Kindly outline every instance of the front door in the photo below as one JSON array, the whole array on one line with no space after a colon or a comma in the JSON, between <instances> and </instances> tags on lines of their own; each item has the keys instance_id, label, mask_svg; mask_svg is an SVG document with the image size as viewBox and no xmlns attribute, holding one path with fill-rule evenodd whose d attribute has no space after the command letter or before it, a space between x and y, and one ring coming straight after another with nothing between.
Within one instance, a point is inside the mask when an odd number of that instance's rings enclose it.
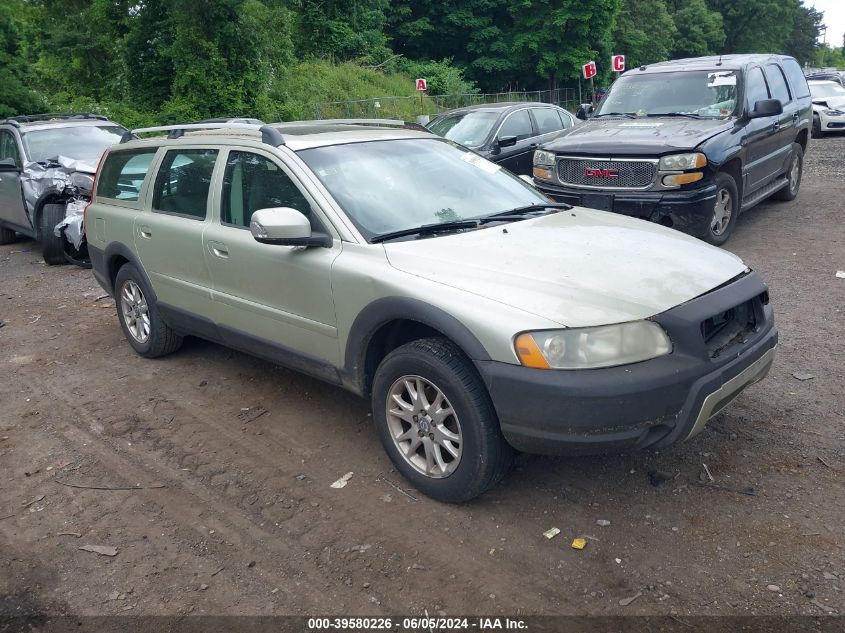
<instances>
[{"instance_id":1,"label":"front door","mask_svg":"<svg viewBox=\"0 0 845 633\"><path fill-rule=\"evenodd\" d=\"M15 161L18 170L0 171L0 220L8 225L28 231L33 229L24 202L22 191L20 170L22 165L19 149L13 136L10 132L3 130L0 134L0 159L10 159Z\"/></svg>"},{"instance_id":2,"label":"front door","mask_svg":"<svg viewBox=\"0 0 845 633\"><path fill-rule=\"evenodd\" d=\"M212 321L211 280L203 253L203 233L209 222L210 192L218 153L218 149L181 147L166 152L161 160L153 185L151 208L136 215L134 223L134 239L136 250L151 281L159 302L165 310L175 311L177 316L190 317L195 328Z\"/></svg>"},{"instance_id":3,"label":"front door","mask_svg":"<svg viewBox=\"0 0 845 633\"><path fill-rule=\"evenodd\" d=\"M216 317L224 337L229 337L232 344L242 347L266 344L265 355L273 357L292 355L339 365L339 349L332 289L331 266L341 251L341 241L335 240L331 248L308 248L263 244L255 241L249 229L251 215L258 209L284 207L296 209L308 217L314 231L327 231L314 209L317 205L305 195L295 180L274 156L258 151L231 151L227 155L214 221L209 224L204 234L204 256L211 275Z\"/></svg>"},{"instance_id":4,"label":"front door","mask_svg":"<svg viewBox=\"0 0 845 633\"><path fill-rule=\"evenodd\" d=\"M745 139L747 150L747 161L745 165L745 178L743 194L744 199L752 197L754 193L774 179L780 170L780 164L776 134L780 124L779 117L763 117L748 120L745 129ZM745 98L747 111L751 111L757 101L772 98L761 67L752 67L747 71L745 86Z\"/></svg>"},{"instance_id":5,"label":"front door","mask_svg":"<svg viewBox=\"0 0 845 633\"><path fill-rule=\"evenodd\" d=\"M508 147L501 147L498 154L491 156L492 160L515 174L532 175L533 153L537 146L536 134L527 107L510 113L504 120L496 136L496 140L506 137L516 137L517 141L515 145Z\"/></svg>"}]
</instances>

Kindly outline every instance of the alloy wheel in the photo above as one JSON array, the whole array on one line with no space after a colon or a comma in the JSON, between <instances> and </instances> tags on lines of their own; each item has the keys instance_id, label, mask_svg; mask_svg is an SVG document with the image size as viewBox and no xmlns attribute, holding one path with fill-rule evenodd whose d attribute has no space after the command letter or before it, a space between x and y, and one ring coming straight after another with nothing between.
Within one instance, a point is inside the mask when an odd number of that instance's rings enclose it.
<instances>
[{"instance_id":1,"label":"alloy wheel","mask_svg":"<svg viewBox=\"0 0 845 633\"><path fill-rule=\"evenodd\" d=\"M800 159L797 154L793 157L789 175L789 185L791 193L795 193L798 187L800 179Z\"/></svg>"},{"instance_id":2,"label":"alloy wheel","mask_svg":"<svg viewBox=\"0 0 845 633\"><path fill-rule=\"evenodd\" d=\"M733 200L730 192L725 188L718 190L714 207L713 218L711 224L711 230L714 235L721 236L726 230L730 223L733 213Z\"/></svg>"},{"instance_id":3,"label":"alloy wheel","mask_svg":"<svg viewBox=\"0 0 845 633\"><path fill-rule=\"evenodd\" d=\"M120 295L120 307L127 329L132 337L139 343L146 343L150 335L150 319L147 301L141 289L137 283L130 279L123 284Z\"/></svg>"}]
</instances>

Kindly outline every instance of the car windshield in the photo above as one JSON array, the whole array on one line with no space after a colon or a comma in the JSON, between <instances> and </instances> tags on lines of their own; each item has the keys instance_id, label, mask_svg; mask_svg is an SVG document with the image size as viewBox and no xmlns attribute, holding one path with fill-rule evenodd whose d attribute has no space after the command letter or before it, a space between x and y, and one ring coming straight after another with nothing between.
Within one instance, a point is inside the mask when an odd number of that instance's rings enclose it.
<instances>
[{"instance_id":1,"label":"car windshield","mask_svg":"<svg viewBox=\"0 0 845 633\"><path fill-rule=\"evenodd\" d=\"M684 114L703 117L725 118L735 114L737 107L737 72L720 70L625 74L620 77L613 85L602 101L596 114L626 113L638 116L678 114Z\"/></svg>"},{"instance_id":2,"label":"car windshield","mask_svg":"<svg viewBox=\"0 0 845 633\"><path fill-rule=\"evenodd\" d=\"M433 122L429 128L432 132L446 138L471 147L479 147L488 136L499 117L499 113L492 111L470 111L446 116Z\"/></svg>"},{"instance_id":3,"label":"car windshield","mask_svg":"<svg viewBox=\"0 0 845 633\"><path fill-rule=\"evenodd\" d=\"M811 94L814 99L833 97L845 97L845 88L834 82L826 82L828 83L810 84L810 88Z\"/></svg>"},{"instance_id":4,"label":"car windshield","mask_svg":"<svg viewBox=\"0 0 845 633\"><path fill-rule=\"evenodd\" d=\"M94 126L86 125L84 126L65 126L53 128L28 131L22 135L23 143L29 160L35 162L44 161L62 156L77 160L97 161L108 147L119 142L122 135L126 130L119 126L112 125Z\"/></svg>"},{"instance_id":5,"label":"car windshield","mask_svg":"<svg viewBox=\"0 0 845 633\"><path fill-rule=\"evenodd\" d=\"M451 142L435 138L414 138L329 146L298 151L299 155L318 177L367 240L380 235L431 224L469 220L530 205L549 204L548 199L522 180L495 164Z\"/></svg>"}]
</instances>

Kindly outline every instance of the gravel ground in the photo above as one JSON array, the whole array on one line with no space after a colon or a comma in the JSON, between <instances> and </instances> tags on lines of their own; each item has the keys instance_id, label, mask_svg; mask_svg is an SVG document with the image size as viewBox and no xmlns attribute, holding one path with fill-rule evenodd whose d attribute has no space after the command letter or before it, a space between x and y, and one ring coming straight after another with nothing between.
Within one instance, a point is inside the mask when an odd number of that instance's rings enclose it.
<instances>
[{"instance_id":1,"label":"gravel ground","mask_svg":"<svg viewBox=\"0 0 845 633\"><path fill-rule=\"evenodd\" d=\"M376 438L366 403L341 390L210 343L190 339L175 356L153 361L137 358L121 335L111 299L105 299L89 271L72 266L45 268L36 245L26 240L0 247L0 484L0 616L37 611L55 614L484 614L681 615L696 614L821 615L845 612L844 473L845 465L845 280L834 275L845 268L843 217L845 137L815 140L807 157L802 192L793 203L766 203L743 216L729 246L769 282L782 342L770 378L752 387L692 441L662 452L572 459L522 456L510 478L478 500L462 506L442 505L419 495L394 473ZM656 468L671 474L672 480L653 487L647 473ZM350 470L355 474L345 489L332 489L329 484ZM584 551L569 547L575 536L589 537ZM85 550L91 545L116 548L115 556ZM553 526L562 532L550 541L541 534ZM705 463L715 482L701 485Z\"/></svg>"}]
</instances>

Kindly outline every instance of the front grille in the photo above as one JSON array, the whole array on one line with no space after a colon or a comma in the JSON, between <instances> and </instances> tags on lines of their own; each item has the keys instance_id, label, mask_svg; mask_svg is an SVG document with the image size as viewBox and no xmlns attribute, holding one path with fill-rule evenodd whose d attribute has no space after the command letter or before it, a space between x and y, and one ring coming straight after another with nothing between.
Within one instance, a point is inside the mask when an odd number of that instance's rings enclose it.
<instances>
[{"instance_id":1,"label":"front grille","mask_svg":"<svg viewBox=\"0 0 845 633\"><path fill-rule=\"evenodd\" d=\"M558 159L557 171L561 183L577 186L589 186L607 188L643 188L652 184L656 169L655 163L651 161L617 160L599 160L563 157Z\"/></svg>"},{"instance_id":2,"label":"front grille","mask_svg":"<svg viewBox=\"0 0 845 633\"><path fill-rule=\"evenodd\" d=\"M701 332L710 358L716 358L729 349L744 342L749 332L753 331L756 325L756 319L754 305L755 300L749 300L724 312L715 315L701 322Z\"/></svg>"}]
</instances>

